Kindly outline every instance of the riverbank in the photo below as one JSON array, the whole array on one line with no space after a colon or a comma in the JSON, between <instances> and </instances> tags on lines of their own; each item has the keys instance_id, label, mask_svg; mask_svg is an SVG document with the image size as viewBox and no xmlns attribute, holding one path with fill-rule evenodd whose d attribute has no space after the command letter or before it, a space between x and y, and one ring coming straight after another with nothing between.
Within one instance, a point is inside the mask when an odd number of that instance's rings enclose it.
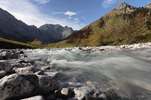
<instances>
[{"instance_id":1,"label":"riverbank","mask_svg":"<svg viewBox=\"0 0 151 100\"><path fill-rule=\"evenodd\" d=\"M52 48L54 49L50 48L50 50L62 50L62 49L70 51L74 49L77 49L91 53L91 52L100 51L105 51L103 52L112 51L134 51L141 50L150 49L151 47L151 42L147 42L149 43L142 43L134 44L126 45L112 46L106 46L92 47L87 46L89 47L76 47L62 48Z\"/></svg>"},{"instance_id":2,"label":"riverbank","mask_svg":"<svg viewBox=\"0 0 151 100\"><path fill-rule=\"evenodd\" d=\"M66 87L64 83L60 82L59 83L58 77L62 76L64 74L57 71L50 70L52 66L45 66L40 64L40 68L38 64L39 63L44 63L44 62L48 64L50 63L50 59L45 59L37 58L31 59L27 59L25 58L31 55L25 55L23 50L17 49L1 49L0 52L0 100L84 100L82 99L90 100L94 99L96 100L100 100L104 99L107 100L111 100L111 98L104 92L99 91L101 90L97 90L85 84L73 82L66 83L67 86L67 83L69 87ZM90 81L89 85L92 85ZM47 61L42 61L45 60Z\"/></svg>"}]
</instances>

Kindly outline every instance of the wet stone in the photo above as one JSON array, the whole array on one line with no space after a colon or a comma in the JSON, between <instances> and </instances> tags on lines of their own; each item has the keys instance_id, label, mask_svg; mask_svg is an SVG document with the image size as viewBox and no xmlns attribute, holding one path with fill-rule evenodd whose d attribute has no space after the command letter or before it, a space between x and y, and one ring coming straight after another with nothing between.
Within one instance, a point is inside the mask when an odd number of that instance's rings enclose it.
<instances>
[{"instance_id":1,"label":"wet stone","mask_svg":"<svg viewBox=\"0 0 151 100\"><path fill-rule=\"evenodd\" d=\"M39 88L38 93L42 94L51 93L52 93L59 88L59 84L60 86L59 82L58 82L51 77L50 76L42 75L38 75L39 83Z\"/></svg>"},{"instance_id":2,"label":"wet stone","mask_svg":"<svg viewBox=\"0 0 151 100\"><path fill-rule=\"evenodd\" d=\"M7 72L4 70L0 70L0 78L4 77L5 76Z\"/></svg>"},{"instance_id":3,"label":"wet stone","mask_svg":"<svg viewBox=\"0 0 151 100\"><path fill-rule=\"evenodd\" d=\"M0 52L0 56L1 56L3 60L10 59L11 57L11 53L6 51L5 51L1 53Z\"/></svg>"},{"instance_id":4,"label":"wet stone","mask_svg":"<svg viewBox=\"0 0 151 100\"><path fill-rule=\"evenodd\" d=\"M33 96L35 97L24 98L26 99L20 99L23 100L46 100L41 96Z\"/></svg>"},{"instance_id":5,"label":"wet stone","mask_svg":"<svg viewBox=\"0 0 151 100\"><path fill-rule=\"evenodd\" d=\"M38 70L33 67L25 67L23 68L14 68L13 71L19 74L33 74Z\"/></svg>"},{"instance_id":6,"label":"wet stone","mask_svg":"<svg viewBox=\"0 0 151 100\"><path fill-rule=\"evenodd\" d=\"M12 71L12 67L10 63L7 61L1 60L0 63L0 70L5 70L7 72L11 72Z\"/></svg>"},{"instance_id":7,"label":"wet stone","mask_svg":"<svg viewBox=\"0 0 151 100\"><path fill-rule=\"evenodd\" d=\"M74 96L74 94L73 89L67 88L63 88L62 90L61 88L61 93L62 97L70 98Z\"/></svg>"},{"instance_id":8,"label":"wet stone","mask_svg":"<svg viewBox=\"0 0 151 100\"><path fill-rule=\"evenodd\" d=\"M12 74L8 76L6 76L0 79L0 96L1 100L4 100L10 98L21 98L28 97L33 95L37 92L38 88L38 77L35 75L24 75Z\"/></svg>"},{"instance_id":9,"label":"wet stone","mask_svg":"<svg viewBox=\"0 0 151 100\"><path fill-rule=\"evenodd\" d=\"M56 100L56 97L54 95L50 94L45 97L46 99L47 100Z\"/></svg>"},{"instance_id":10,"label":"wet stone","mask_svg":"<svg viewBox=\"0 0 151 100\"><path fill-rule=\"evenodd\" d=\"M108 96L110 95L105 94L107 93L103 93L98 96L98 100L113 100Z\"/></svg>"}]
</instances>

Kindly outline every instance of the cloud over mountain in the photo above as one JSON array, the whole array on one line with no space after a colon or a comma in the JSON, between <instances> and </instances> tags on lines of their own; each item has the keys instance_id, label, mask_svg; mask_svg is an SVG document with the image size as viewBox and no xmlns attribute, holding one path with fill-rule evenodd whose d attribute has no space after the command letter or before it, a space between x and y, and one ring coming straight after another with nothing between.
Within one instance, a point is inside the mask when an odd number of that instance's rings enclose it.
<instances>
[{"instance_id":1,"label":"cloud over mountain","mask_svg":"<svg viewBox=\"0 0 151 100\"><path fill-rule=\"evenodd\" d=\"M102 4L103 8L108 8L109 7L117 1L115 0L104 0Z\"/></svg>"},{"instance_id":2,"label":"cloud over mountain","mask_svg":"<svg viewBox=\"0 0 151 100\"><path fill-rule=\"evenodd\" d=\"M37 26L38 27L44 24L49 23L54 24L58 24L58 23L62 25L62 26L66 26L67 25L71 27L76 30L84 26L82 26L79 24L75 24L74 22L70 22L70 21L64 18L56 18L56 17L45 14L42 12L41 12L39 7L33 3L32 4L31 0L15 0L15 3L14 0L0 0L0 7L3 9L8 11L12 14L18 19L23 21L29 25L33 25L33 24ZM70 17L76 14L77 13L73 12L68 11L63 13L65 13L65 14L70 16ZM46 3L51 0L33 0L38 2L41 3Z\"/></svg>"}]
</instances>

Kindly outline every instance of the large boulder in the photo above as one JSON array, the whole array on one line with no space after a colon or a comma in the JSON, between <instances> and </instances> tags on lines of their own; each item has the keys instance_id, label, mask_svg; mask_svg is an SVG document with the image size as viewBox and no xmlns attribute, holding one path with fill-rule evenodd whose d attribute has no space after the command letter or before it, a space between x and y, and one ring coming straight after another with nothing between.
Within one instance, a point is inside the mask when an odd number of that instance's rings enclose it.
<instances>
[{"instance_id":1,"label":"large boulder","mask_svg":"<svg viewBox=\"0 0 151 100\"><path fill-rule=\"evenodd\" d=\"M59 88L59 82L58 82L51 77L50 76L42 75L38 75L39 81L39 88L38 93L42 94L46 94L47 93L52 92L52 93Z\"/></svg>"},{"instance_id":2,"label":"large boulder","mask_svg":"<svg viewBox=\"0 0 151 100\"><path fill-rule=\"evenodd\" d=\"M11 72L12 71L12 67L10 63L6 61L2 60L0 62L0 70L5 70L7 72Z\"/></svg>"},{"instance_id":3,"label":"large boulder","mask_svg":"<svg viewBox=\"0 0 151 100\"><path fill-rule=\"evenodd\" d=\"M22 98L34 95L34 93L35 95L37 91L39 86L38 81L38 77L36 75L32 74L27 75L11 74L13 75L6 76L1 79L0 80L0 96L1 100L4 100L10 98Z\"/></svg>"},{"instance_id":4,"label":"large boulder","mask_svg":"<svg viewBox=\"0 0 151 100\"><path fill-rule=\"evenodd\" d=\"M9 58L14 59L18 59L19 55L15 53L11 53L11 57Z\"/></svg>"},{"instance_id":5,"label":"large boulder","mask_svg":"<svg viewBox=\"0 0 151 100\"><path fill-rule=\"evenodd\" d=\"M3 59L4 60L12 58L11 57L11 53L6 51L3 51L0 55Z\"/></svg>"}]
</instances>

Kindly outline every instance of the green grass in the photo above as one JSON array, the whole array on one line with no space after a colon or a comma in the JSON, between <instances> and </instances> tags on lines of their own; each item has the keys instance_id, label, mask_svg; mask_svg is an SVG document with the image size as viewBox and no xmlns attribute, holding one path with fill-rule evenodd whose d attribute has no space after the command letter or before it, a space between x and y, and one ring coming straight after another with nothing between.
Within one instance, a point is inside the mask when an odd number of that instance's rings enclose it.
<instances>
[{"instance_id":1,"label":"green grass","mask_svg":"<svg viewBox=\"0 0 151 100\"><path fill-rule=\"evenodd\" d=\"M22 43L17 41L7 40L9 39L0 38L0 48L3 49L1 48L6 49L10 49L23 48L38 48L36 46L28 45L30 44Z\"/></svg>"}]
</instances>

